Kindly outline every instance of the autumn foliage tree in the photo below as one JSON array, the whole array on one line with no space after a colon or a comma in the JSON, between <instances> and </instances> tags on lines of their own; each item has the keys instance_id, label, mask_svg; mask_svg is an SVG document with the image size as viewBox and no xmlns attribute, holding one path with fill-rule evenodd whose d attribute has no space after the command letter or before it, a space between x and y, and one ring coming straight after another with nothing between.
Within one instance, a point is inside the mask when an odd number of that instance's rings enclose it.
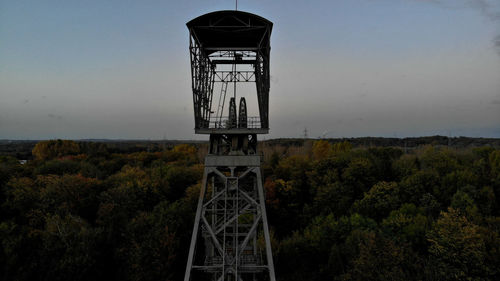
<instances>
[{"instance_id":1,"label":"autumn foliage tree","mask_svg":"<svg viewBox=\"0 0 500 281\"><path fill-rule=\"evenodd\" d=\"M35 158L39 160L45 160L68 155L75 155L80 153L80 146L75 141L67 140L50 140L46 141L42 141L37 143L33 149L32 153Z\"/></svg>"},{"instance_id":2,"label":"autumn foliage tree","mask_svg":"<svg viewBox=\"0 0 500 281\"><path fill-rule=\"evenodd\" d=\"M492 147L459 149L437 146L424 146L407 151L394 147L353 147L349 142L300 141L286 147L279 144L264 148L271 154L263 158L264 184L277 279L290 281L357 280L500 280L500 149ZM32 151L35 160L22 164L14 157L0 156L0 280L182 280L184 272L203 171L201 145L182 144L154 151L134 147L129 151L121 151L102 143L88 143L63 140L52 140L39 142Z\"/></svg>"}]
</instances>

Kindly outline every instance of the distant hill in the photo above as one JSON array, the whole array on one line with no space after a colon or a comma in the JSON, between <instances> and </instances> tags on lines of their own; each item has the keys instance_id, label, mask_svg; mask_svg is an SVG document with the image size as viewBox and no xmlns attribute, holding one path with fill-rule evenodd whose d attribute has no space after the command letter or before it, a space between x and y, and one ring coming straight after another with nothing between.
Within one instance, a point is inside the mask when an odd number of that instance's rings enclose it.
<instances>
[{"instance_id":1,"label":"distant hill","mask_svg":"<svg viewBox=\"0 0 500 281\"><path fill-rule=\"evenodd\" d=\"M371 146L410 148L426 145L437 145L461 148L485 146L500 147L500 138L483 138L461 137L449 137L436 135L436 136L413 137L409 138L396 138L374 137L344 138L324 138L331 143L343 142L346 141L350 143L355 147L373 147ZM265 143L271 145L298 146L303 144L305 140L309 140L313 141L318 139L287 138L285 139L273 139L265 141Z\"/></svg>"},{"instance_id":2,"label":"distant hill","mask_svg":"<svg viewBox=\"0 0 500 281\"><path fill-rule=\"evenodd\" d=\"M105 143L109 152L116 153L129 153L143 151L159 151L168 148L170 148L178 144L195 144L206 143L205 141L187 140L120 140L98 139L84 139L80 140L75 140L79 143ZM40 140L0 140L0 155L7 155L16 157L18 159L32 159L32 155L31 152L34 147Z\"/></svg>"},{"instance_id":3,"label":"distant hill","mask_svg":"<svg viewBox=\"0 0 500 281\"><path fill-rule=\"evenodd\" d=\"M483 138L461 137L449 137L436 135L438 136L433 136L402 138L369 137L349 138L331 138L323 139L333 143L347 141L355 147L398 147L404 149L409 149L424 145L430 145L447 146L461 148L487 146L498 148L500 147L500 138ZM76 141L82 143L105 143L110 152L119 153L128 153L142 151L158 151L170 148L178 144L186 143L195 145L208 143L207 141L185 140L120 140L98 139L83 139ZM39 140L0 140L0 155L7 155L16 157L18 159L32 159L31 151ZM288 138L280 138L268 140L261 142L267 145L298 146L302 146L305 141L314 141L318 139Z\"/></svg>"}]
</instances>

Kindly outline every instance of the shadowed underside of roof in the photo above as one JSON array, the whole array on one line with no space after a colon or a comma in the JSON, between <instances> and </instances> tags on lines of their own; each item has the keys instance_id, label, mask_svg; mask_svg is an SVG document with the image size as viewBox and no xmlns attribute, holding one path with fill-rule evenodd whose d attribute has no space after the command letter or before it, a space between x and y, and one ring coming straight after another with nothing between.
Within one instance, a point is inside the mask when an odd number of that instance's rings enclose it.
<instances>
[{"instance_id":1,"label":"shadowed underside of roof","mask_svg":"<svg viewBox=\"0 0 500 281\"><path fill-rule=\"evenodd\" d=\"M208 51L213 51L222 49L227 50L252 50L265 49L270 47L269 39L273 24L266 19L257 15L240 11L226 10L213 12L200 16L188 22L187 26L199 46Z\"/></svg>"}]
</instances>

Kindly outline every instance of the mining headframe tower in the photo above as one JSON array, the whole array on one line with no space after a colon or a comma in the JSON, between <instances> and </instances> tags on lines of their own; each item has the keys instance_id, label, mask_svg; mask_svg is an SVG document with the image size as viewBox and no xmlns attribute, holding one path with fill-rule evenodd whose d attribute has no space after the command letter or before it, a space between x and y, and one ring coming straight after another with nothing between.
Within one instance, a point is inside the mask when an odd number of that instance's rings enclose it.
<instances>
[{"instance_id":1,"label":"mining headframe tower","mask_svg":"<svg viewBox=\"0 0 500 281\"><path fill-rule=\"evenodd\" d=\"M195 129L195 133L210 135L209 149L205 161L204 172L192 235L184 281L212 280L219 281L275 280L275 276L268 225L265 207L265 197L260 166L261 158L257 150L257 135L269 133L270 39L273 24L266 19L257 15L241 11L226 10L213 12L198 17L186 23L190 34L190 50ZM237 95L237 90L242 83L255 83L256 95ZM257 116L250 116L247 106L255 111ZM235 106L239 97L239 107Z\"/></svg>"}]
</instances>

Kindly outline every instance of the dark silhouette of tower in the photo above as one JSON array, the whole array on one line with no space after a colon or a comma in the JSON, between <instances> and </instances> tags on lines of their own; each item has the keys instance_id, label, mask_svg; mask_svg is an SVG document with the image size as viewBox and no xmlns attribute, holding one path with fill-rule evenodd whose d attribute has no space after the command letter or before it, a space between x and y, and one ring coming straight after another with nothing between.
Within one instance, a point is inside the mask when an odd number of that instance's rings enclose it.
<instances>
[{"instance_id":1,"label":"dark silhouette of tower","mask_svg":"<svg viewBox=\"0 0 500 281\"><path fill-rule=\"evenodd\" d=\"M272 23L264 18L250 13L239 11L217 11L200 16L187 23L190 34L190 49L195 128L195 134L210 134L209 152L205 159L205 167L189 252L184 281L195 280L231 281L262 280L275 281L275 277L265 205L265 198L260 167L261 159L257 152L257 134L268 134L269 129L268 106L270 82L269 66ZM257 96L240 97L238 104L237 85L250 82L255 83ZM248 116L248 107L257 106L258 116ZM250 102L251 97L255 98L255 102ZM265 243L258 243L259 239Z\"/></svg>"}]
</instances>

